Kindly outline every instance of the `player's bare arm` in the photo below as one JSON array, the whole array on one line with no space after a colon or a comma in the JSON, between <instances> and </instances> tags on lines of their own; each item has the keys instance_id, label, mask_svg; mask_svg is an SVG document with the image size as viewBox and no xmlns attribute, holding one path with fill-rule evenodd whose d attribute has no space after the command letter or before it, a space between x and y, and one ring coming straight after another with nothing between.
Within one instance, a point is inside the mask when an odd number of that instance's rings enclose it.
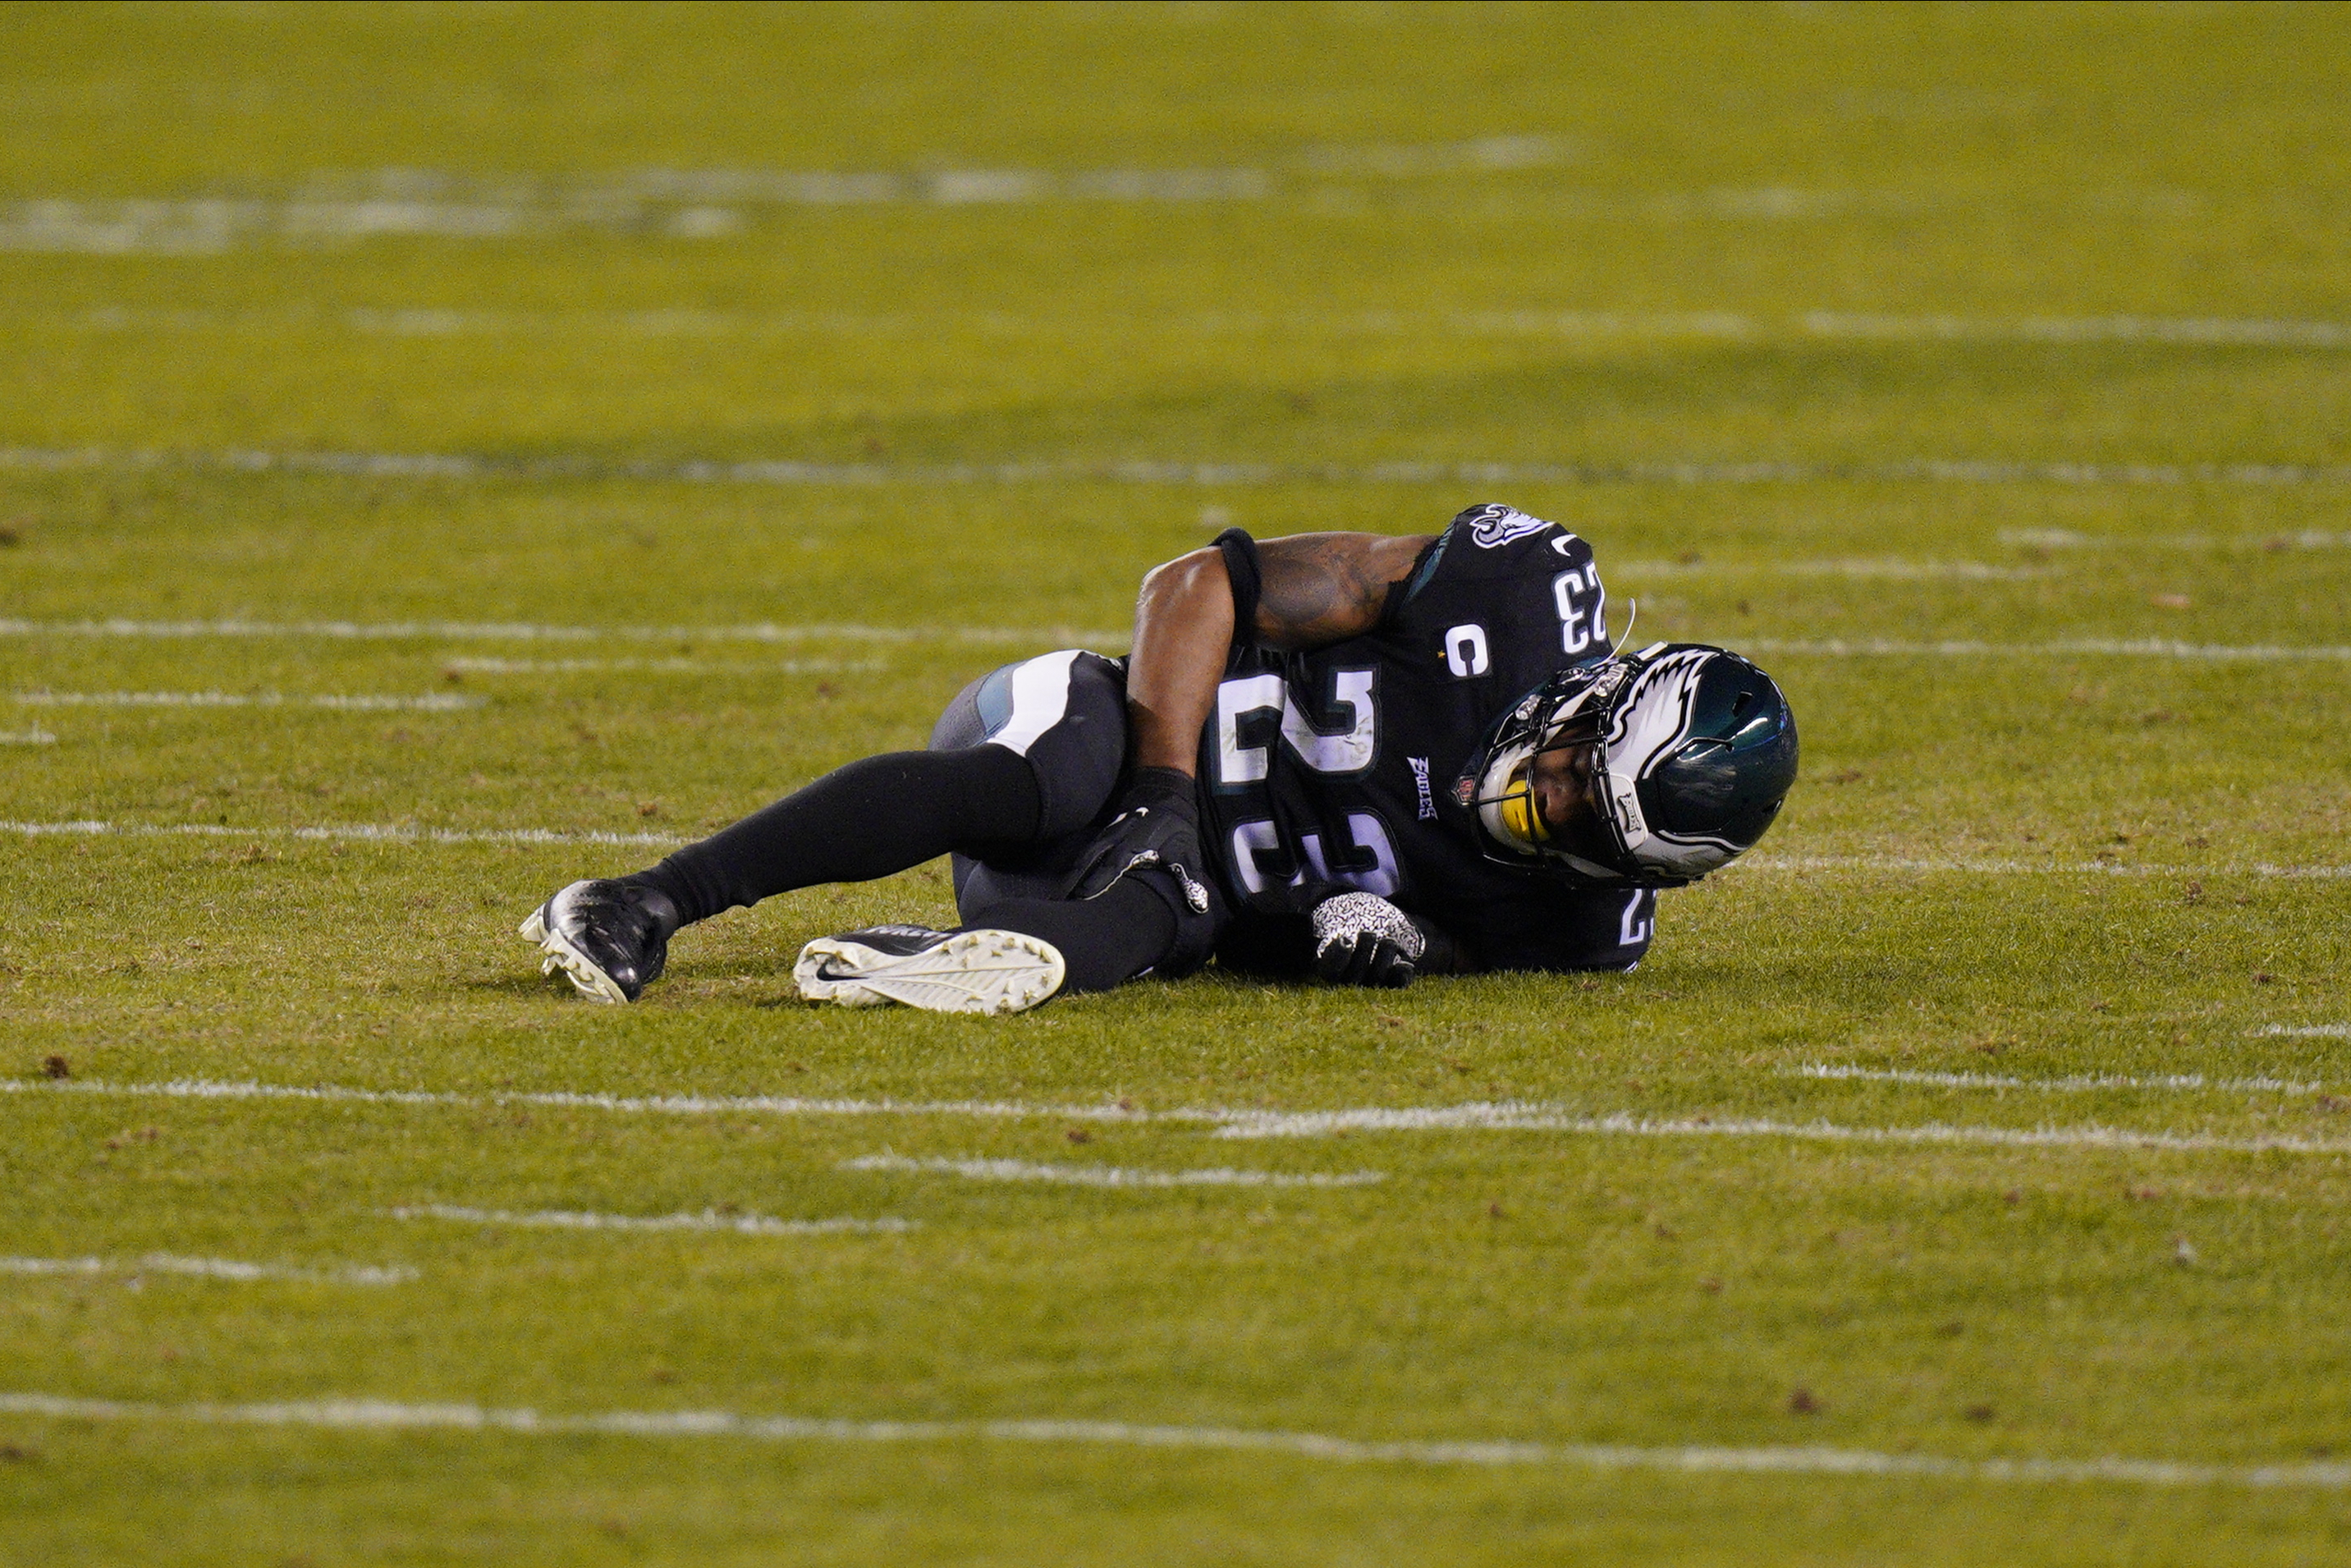
<instances>
[{"instance_id":1,"label":"player's bare arm","mask_svg":"<svg viewBox=\"0 0 2351 1568\"><path fill-rule=\"evenodd\" d=\"M1165 768L1193 776L1200 732L1213 707L1216 688L1232 641L1235 615L1229 576L1219 550L1197 549L1155 568L1145 576L1138 597L1127 686L1128 709L1137 767Z\"/></svg>"},{"instance_id":2,"label":"player's bare arm","mask_svg":"<svg viewBox=\"0 0 2351 1568\"><path fill-rule=\"evenodd\" d=\"M1287 651L1308 651L1365 634L1376 628L1392 588L1405 578L1434 536L1331 532L1298 535L1261 542L1257 546L1263 581L1254 632L1259 643Z\"/></svg>"}]
</instances>

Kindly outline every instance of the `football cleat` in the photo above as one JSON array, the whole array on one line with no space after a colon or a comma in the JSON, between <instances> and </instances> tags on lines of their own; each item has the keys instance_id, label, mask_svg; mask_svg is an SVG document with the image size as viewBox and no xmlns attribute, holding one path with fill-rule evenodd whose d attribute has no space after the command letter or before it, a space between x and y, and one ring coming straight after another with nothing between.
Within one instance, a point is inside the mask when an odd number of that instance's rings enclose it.
<instances>
[{"instance_id":1,"label":"football cleat","mask_svg":"<svg viewBox=\"0 0 2351 1568\"><path fill-rule=\"evenodd\" d=\"M857 930L807 943L795 967L794 977L802 998L860 1008L894 1002L931 1011L1008 1014L1032 1009L1059 992L1066 974L1063 957L1051 944L1024 934L995 929L945 931L914 925L889 925Z\"/></svg>"},{"instance_id":2,"label":"football cleat","mask_svg":"<svg viewBox=\"0 0 2351 1568\"><path fill-rule=\"evenodd\" d=\"M622 881L598 880L576 882L559 892L522 924L518 934L541 946L543 975L562 971L582 997L617 1005L632 1001L664 971L667 939L678 925L677 912L663 894Z\"/></svg>"}]
</instances>

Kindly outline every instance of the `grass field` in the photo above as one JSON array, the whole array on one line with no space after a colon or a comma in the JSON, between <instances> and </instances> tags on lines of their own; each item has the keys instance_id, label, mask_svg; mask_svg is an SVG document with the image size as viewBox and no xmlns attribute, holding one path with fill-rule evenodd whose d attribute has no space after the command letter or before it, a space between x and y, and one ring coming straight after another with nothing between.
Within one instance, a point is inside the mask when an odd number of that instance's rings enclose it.
<instances>
[{"instance_id":1,"label":"grass field","mask_svg":"<svg viewBox=\"0 0 2351 1568\"><path fill-rule=\"evenodd\" d=\"M219 6L0 8L0 1563L2336 1563L2351 1552L2351 18L2341 7ZM945 869L778 899L688 933L642 1006L591 1009L538 976L514 925L556 885L638 866L847 758L916 743L959 685L1020 653L1123 643L1136 579L1223 527L1420 532L1498 498L1583 532L1642 630L1752 651L1802 716L1806 775L1763 851L1665 904L1655 956L1632 976L1433 981L1399 995L1151 982L1004 1020L816 1011L791 996L799 944L873 917L946 917Z\"/></svg>"}]
</instances>

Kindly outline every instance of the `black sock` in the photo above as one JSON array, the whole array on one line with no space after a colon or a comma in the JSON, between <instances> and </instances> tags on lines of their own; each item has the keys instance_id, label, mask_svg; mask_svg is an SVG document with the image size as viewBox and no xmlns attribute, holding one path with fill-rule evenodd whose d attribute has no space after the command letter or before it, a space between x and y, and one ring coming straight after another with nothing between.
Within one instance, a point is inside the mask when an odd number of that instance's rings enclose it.
<instances>
[{"instance_id":1,"label":"black sock","mask_svg":"<svg viewBox=\"0 0 2351 1568\"><path fill-rule=\"evenodd\" d=\"M846 765L714 835L668 855L659 865L622 879L667 894L687 924L778 894L816 883L870 880L895 873L955 850L1031 839L1039 829L1043 801L1032 768L1024 758L1002 747L981 745L958 750L888 753Z\"/></svg>"},{"instance_id":2,"label":"black sock","mask_svg":"<svg viewBox=\"0 0 2351 1568\"><path fill-rule=\"evenodd\" d=\"M1135 876L1119 882L1096 898L1079 901L1029 899L1008 900L976 912L968 925L1017 931L1050 941L1061 954L1067 966L1063 994L1107 990L1163 960L1176 943L1177 920L1168 900Z\"/></svg>"}]
</instances>

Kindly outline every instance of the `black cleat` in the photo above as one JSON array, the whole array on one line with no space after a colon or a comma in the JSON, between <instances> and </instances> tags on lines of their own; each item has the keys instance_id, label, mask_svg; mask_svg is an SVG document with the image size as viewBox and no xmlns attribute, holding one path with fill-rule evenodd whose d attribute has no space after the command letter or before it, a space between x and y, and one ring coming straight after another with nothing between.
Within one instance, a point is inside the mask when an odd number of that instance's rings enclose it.
<instances>
[{"instance_id":1,"label":"black cleat","mask_svg":"<svg viewBox=\"0 0 2351 1568\"><path fill-rule=\"evenodd\" d=\"M542 974L562 971L584 998L615 1005L633 1001L664 970L667 940L679 924L677 912L667 897L654 890L613 879L577 882L559 892L520 925L519 935L538 944L545 954Z\"/></svg>"},{"instance_id":2,"label":"black cleat","mask_svg":"<svg viewBox=\"0 0 2351 1568\"><path fill-rule=\"evenodd\" d=\"M914 925L893 925L862 929L808 943L795 967L794 977L802 998L862 1008L893 1001L926 1010L1003 1014L1026 1010L1048 999L1061 988L1066 974L1063 957L1052 945L1029 935L997 929L943 931Z\"/></svg>"}]
</instances>

